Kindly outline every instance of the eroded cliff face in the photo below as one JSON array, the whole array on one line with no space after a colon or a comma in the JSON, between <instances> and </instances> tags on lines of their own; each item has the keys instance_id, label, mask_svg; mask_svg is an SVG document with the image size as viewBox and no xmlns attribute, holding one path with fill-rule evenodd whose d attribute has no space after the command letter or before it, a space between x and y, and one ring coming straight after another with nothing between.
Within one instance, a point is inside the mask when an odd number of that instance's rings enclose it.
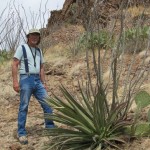
<instances>
[{"instance_id":1,"label":"eroded cliff face","mask_svg":"<svg viewBox=\"0 0 150 150\"><path fill-rule=\"evenodd\" d=\"M92 18L91 22L92 20L93 24L95 21L100 24L104 27L107 26L108 23L112 17L116 17L116 11L118 11L121 5L124 7L128 6L127 5L127 3L129 7L134 5L136 6L140 5L144 5L146 6L150 5L150 0L126 0L107 0L101 1L97 3L96 2L95 0L65 0L65 2L62 9L60 10L51 11L51 16L48 20L47 26L44 32L45 32L45 35L49 35L52 31L60 26L65 23L76 24L83 25L84 28L87 29L87 26L89 22L90 18Z\"/></svg>"},{"instance_id":2,"label":"eroded cliff face","mask_svg":"<svg viewBox=\"0 0 150 150\"><path fill-rule=\"evenodd\" d=\"M48 26L48 28L54 25L55 24L59 25L60 24L64 22L70 23L73 24L84 24L85 18L89 17L89 15L91 12L94 5L95 0L66 0L63 6L62 10L57 11L53 11L51 12L51 16L48 20L47 28ZM109 5L106 7L109 7L111 3L107 1L108 2L104 2L104 4L101 4L101 10L104 10L104 5ZM113 3L112 8L116 8L117 4L116 7ZM104 17L105 19L104 15L101 15L103 19ZM106 16L106 12L105 10L105 14Z\"/></svg>"}]
</instances>

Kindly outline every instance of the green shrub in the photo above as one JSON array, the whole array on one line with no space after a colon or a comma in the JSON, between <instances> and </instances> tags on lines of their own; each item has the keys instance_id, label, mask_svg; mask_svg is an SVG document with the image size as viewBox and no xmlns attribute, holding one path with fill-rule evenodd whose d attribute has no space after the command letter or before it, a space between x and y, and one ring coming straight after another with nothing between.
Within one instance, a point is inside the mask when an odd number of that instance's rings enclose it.
<instances>
[{"instance_id":1,"label":"green shrub","mask_svg":"<svg viewBox=\"0 0 150 150\"><path fill-rule=\"evenodd\" d=\"M143 27L138 27L132 28L128 30L124 31L124 35L123 40L125 40L125 48L127 52L131 52L131 53L135 51L136 48L136 52L138 52L142 51L142 50L147 48L147 44L149 37L150 32L150 28L149 26L145 26Z\"/></svg>"},{"instance_id":2,"label":"green shrub","mask_svg":"<svg viewBox=\"0 0 150 150\"><path fill-rule=\"evenodd\" d=\"M0 63L2 63L8 60L10 60L12 55L11 52L5 51L7 50L4 50L0 51Z\"/></svg>"},{"instance_id":3,"label":"green shrub","mask_svg":"<svg viewBox=\"0 0 150 150\"><path fill-rule=\"evenodd\" d=\"M96 33L97 32L95 32L91 34L92 33L86 33L82 36L79 38L78 43L79 48L81 48L86 49L84 48L92 49L93 47L96 48L101 48L99 49L106 48L110 48L113 44L114 41L109 32L104 30L102 30Z\"/></svg>"}]
</instances>

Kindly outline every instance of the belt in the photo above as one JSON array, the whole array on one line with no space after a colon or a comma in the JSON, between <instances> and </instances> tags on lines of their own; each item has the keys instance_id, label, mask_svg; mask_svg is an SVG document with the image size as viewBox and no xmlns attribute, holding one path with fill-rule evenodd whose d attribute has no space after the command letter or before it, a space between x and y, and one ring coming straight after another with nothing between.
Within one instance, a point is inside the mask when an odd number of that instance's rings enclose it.
<instances>
[{"instance_id":1,"label":"belt","mask_svg":"<svg viewBox=\"0 0 150 150\"><path fill-rule=\"evenodd\" d=\"M22 75L26 75L31 76L29 75L34 76L39 76L39 74L29 73L25 73L27 74L19 74Z\"/></svg>"}]
</instances>

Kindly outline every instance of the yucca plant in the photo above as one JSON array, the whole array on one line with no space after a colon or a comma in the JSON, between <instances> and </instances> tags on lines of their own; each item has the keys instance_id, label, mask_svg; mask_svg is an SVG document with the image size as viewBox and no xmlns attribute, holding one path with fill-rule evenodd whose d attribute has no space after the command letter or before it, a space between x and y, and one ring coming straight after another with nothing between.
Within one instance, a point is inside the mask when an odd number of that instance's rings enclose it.
<instances>
[{"instance_id":1,"label":"yucca plant","mask_svg":"<svg viewBox=\"0 0 150 150\"><path fill-rule=\"evenodd\" d=\"M116 144L116 142L123 143L124 141L118 136L123 132L122 127L126 126L130 123L126 121L120 117L123 109L126 107L127 103L122 103L113 107L113 111L109 111L107 107L108 107L106 100L105 93L98 89L97 93L93 99L93 101L89 100L92 98L88 94L84 93L81 87L80 88L81 99L76 99L74 95L71 95L69 91L63 86L61 86L61 90L64 96L66 101L62 101L62 99L56 96L48 100L48 104L52 106L56 110L53 115L46 117L60 123L65 125L69 128L64 129L62 128L57 128L48 130L48 134L55 137L52 141L53 145L48 149L52 149L52 147L56 147L56 149L78 149L82 150L87 149L99 149L103 148L108 145L111 145L115 147L120 148ZM82 103L79 102L82 101Z\"/></svg>"},{"instance_id":2,"label":"yucca plant","mask_svg":"<svg viewBox=\"0 0 150 150\"><path fill-rule=\"evenodd\" d=\"M125 132L134 122L134 117L128 121L128 113L133 100L136 94L145 80L149 74L150 70L144 60L140 62L139 66L135 68L133 75L133 67L136 63L136 57L137 43L135 44L135 48L132 57L131 57L129 65L126 65L125 48L126 42L122 41L123 33L123 17L121 17L120 25L121 23L120 33L115 42L110 52L107 48L102 55L101 52L101 43L98 43L98 51L95 50L95 46L93 42L91 43L92 55L92 63L90 58L91 50L87 49L86 52L87 74L87 80L82 82L86 82L85 86L81 86L81 81L78 82L79 89L76 93L72 94L65 86L61 85L60 90L63 96L61 98L53 93L53 96L47 99L47 104L51 106L54 110L54 113L51 115L47 114L46 117L48 119L53 120L57 123L60 123L64 127L59 127L48 130L46 130L45 135L52 136L50 139L50 144L47 149L62 150L97 150L106 149L109 147L113 147L119 149L120 145L117 144L125 143L125 135L132 136L129 132ZM106 69L109 72L108 78L106 80L105 78ZM93 28L89 28L89 34L93 35ZM120 9L120 14L124 13ZM90 18L90 22L92 22L92 18ZM112 31L112 35L110 38L114 35ZM107 57L108 53L110 58ZM108 65L107 69L106 68L106 64ZM122 91L120 95L120 90Z\"/></svg>"}]
</instances>

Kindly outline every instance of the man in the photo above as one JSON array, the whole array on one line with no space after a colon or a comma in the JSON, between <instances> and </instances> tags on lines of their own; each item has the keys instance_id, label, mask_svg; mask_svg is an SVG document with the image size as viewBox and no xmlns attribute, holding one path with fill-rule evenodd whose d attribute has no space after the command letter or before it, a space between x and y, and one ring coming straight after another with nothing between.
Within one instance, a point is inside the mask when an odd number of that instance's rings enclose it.
<instances>
[{"instance_id":1,"label":"man","mask_svg":"<svg viewBox=\"0 0 150 150\"><path fill-rule=\"evenodd\" d=\"M27 44L18 47L15 53L12 65L12 69L13 85L14 90L19 93L20 91L20 103L18 115L18 138L21 144L27 144L28 142L27 137L27 133L25 128L27 115L29 102L32 94L33 94L41 105L43 109L44 113L52 113L52 109L46 105L45 101L43 100L45 99L47 95L46 88L46 84L44 74L44 69L43 62L44 64L43 56L41 51L37 46L40 42L40 31L36 29L31 29L27 35ZM45 127L48 128L52 128L55 126L54 125L53 121L45 119ZM17 73L18 75L18 68L19 67L20 80L18 83Z\"/></svg>"}]
</instances>

